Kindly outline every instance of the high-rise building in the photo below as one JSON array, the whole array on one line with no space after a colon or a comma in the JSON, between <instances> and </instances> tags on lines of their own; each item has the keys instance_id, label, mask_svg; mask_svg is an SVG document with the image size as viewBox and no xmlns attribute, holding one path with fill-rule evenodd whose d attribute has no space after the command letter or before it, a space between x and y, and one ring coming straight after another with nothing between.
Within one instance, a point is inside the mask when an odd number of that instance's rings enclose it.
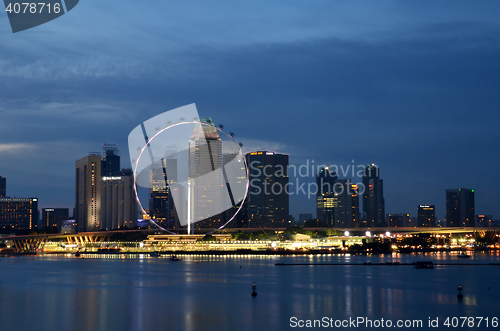
<instances>
[{"instance_id":1,"label":"high-rise building","mask_svg":"<svg viewBox=\"0 0 500 331\"><path fill-rule=\"evenodd\" d=\"M387 223L389 227L415 227L416 225L412 220L412 219L409 214L399 213L401 214L388 214L387 217Z\"/></svg>"},{"instance_id":2,"label":"high-rise building","mask_svg":"<svg viewBox=\"0 0 500 331\"><path fill-rule=\"evenodd\" d=\"M357 185L351 183L350 179L339 179L335 184L332 194L334 198L334 227L349 228L358 227L359 219L359 201Z\"/></svg>"},{"instance_id":3,"label":"high-rise building","mask_svg":"<svg viewBox=\"0 0 500 331\"><path fill-rule=\"evenodd\" d=\"M492 215L476 215L475 220L475 226L478 227L491 227L493 226L493 222Z\"/></svg>"},{"instance_id":4,"label":"high-rise building","mask_svg":"<svg viewBox=\"0 0 500 331\"><path fill-rule=\"evenodd\" d=\"M223 218L221 213L222 201L222 189L223 185L222 174L220 170L222 166L222 142L217 129L215 127L211 118L201 118L200 121L209 125L200 125L195 128L189 142L189 158L188 156L189 178L188 196L190 218L194 223L202 221L205 222L196 224L197 227L217 227L221 225Z\"/></svg>"},{"instance_id":5,"label":"high-rise building","mask_svg":"<svg viewBox=\"0 0 500 331\"><path fill-rule=\"evenodd\" d=\"M247 199L248 209L247 207L248 227L288 227L289 205L288 185L289 181L288 167L289 157L287 154L282 154L266 151L257 151L246 154L247 163L249 167L249 175L250 185Z\"/></svg>"},{"instance_id":6,"label":"high-rise building","mask_svg":"<svg viewBox=\"0 0 500 331\"><path fill-rule=\"evenodd\" d=\"M0 198L5 197L6 197L6 178L1 176L0 177Z\"/></svg>"},{"instance_id":7,"label":"high-rise building","mask_svg":"<svg viewBox=\"0 0 500 331\"><path fill-rule=\"evenodd\" d=\"M125 173L119 176L103 176L101 184L102 189L101 202L100 229L105 230L111 230L126 227L131 228L136 225L137 217L137 203L135 198L134 185L134 180L131 173L125 174Z\"/></svg>"},{"instance_id":8,"label":"high-rise building","mask_svg":"<svg viewBox=\"0 0 500 331\"><path fill-rule=\"evenodd\" d=\"M38 218L38 198L0 198L0 229L4 231L9 230L31 230L37 228Z\"/></svg>"},{"instance_id":9,"label":"high-rise building","mask_svg":"<svg viewBox=\"0 0 500 331\"><path fill-rule=\"evenodd\" d=\"M364 188L363 196L364 226L375 227L381 227L386 226L385 204L385 200L383 196L383 180L379 178L379 168L373 164L365 167L362 180Z\"/></svg>"},{"instance_id":10,"label":"high-rise building","mask_svg":"<svg viewBox=\"0 0 500 331\"><path fill-rule=\"evenodd\" d=\"M323 168L322 167L316 176L316 184L318 189L316 196L316 211L317 219L328 226L334 226L334 214L335 198L332 193L336 180L337 182L338 177L335 171L332 171L327 167Z\"/></svg>"},{"instance_id":11,"label":"high-rise building","mask_svg":"<svg viewBox=\"0 0 500 331\"><path fill-rule=\"evenodd\" d=\"M41 224L43 228L52 228L56 227L59 231L63 223L63 222L69 219L69 208L43 208L42 211L42 224Z\"/></svg>"},{"instance_id":12,"label":"high-rise building","mask_svg":"<svg viewBox=\"0 0 500 331\"><path fill-rule=\"evenodd\" d=\"M446 189L446 221L448 227L475 227L475 214L474 191L473 189L468 189L461 188L457 189Z\"/></svg>"},{"instance_id":13,"label":"high-rise building","mask_svg":"<svg viewBox=\"0 0 500 331\"><path fill-rule=\"evenodd\" d=\"M75 179L76 183L75 206L75 219L78 231L98 231L101 227L100 212L101 206L101 153L89 153L89 155L77 161L76 162L76 172Z\"/></svg>"},{"instance_id":14,"label":"high-rise building","mask_svg":"<svg viewBox=\"0 0 500 331\"><path fill-rule=\"evenodd\" d=\"M117 175L120 171L120 153L118 147L118 145L114 144L103 144L102 161L101 172L102 176L112 176Z\"/></svg>"},{"instance_id":15,"label":"high-rise building","mask_svg":"<svg viewBox=\"0 0 500 331\"><path fill-rule=\"evenodd\" d=\"M173 157L157 159L150 172L150 186L149 215L152 220L163 228L172 229L179 227L179 222L175 208L174 201L171 194L171 190L183 190L183 186L177 185L177 159ZM179 194L177 196L177 204L183 204L182 198L185 194ZM176 155L174 150L169 151L169 155Z\"/></svg>"},{"instance_id":16,"label":"high-rise building","mask_svg":"<svg viewBox=\"0 0 500 331\"><path fill-rule=\"evenodd\" d=\"M418 208L418 220L417 218L418 227L435 227L436 225L435 210L435 205L419 205Z\"/></svg>"}]
</instances>

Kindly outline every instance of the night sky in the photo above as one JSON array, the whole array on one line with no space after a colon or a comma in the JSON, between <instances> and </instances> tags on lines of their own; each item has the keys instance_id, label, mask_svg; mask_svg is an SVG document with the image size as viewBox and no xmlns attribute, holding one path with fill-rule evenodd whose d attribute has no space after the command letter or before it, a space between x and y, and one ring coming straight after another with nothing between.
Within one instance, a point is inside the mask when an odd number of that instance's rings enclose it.
<instances>
[{"instance_id":1,"label":"night sky","mask_svg":"<svg viewBox=\"0 0 500 331\"><path fill-rule=\"evenodd\" d=\"M289 154L291 165L309 163L341 166L378 164L384 184L386 213L409 213L415 217L418 204L436 204L438 219L443 219L445 212L445 190L459 187L476 189L476 214L490 214L500 220L499 123L500 119L500 2L406 1L130 1L82 0L71 12L39 27L13 34L5 13L0 15L0 175L7 177L7 194L13 197L39 197L39 207L74 207L74 161L100 149L103 143L117 143L122 153L122 167L130 167L127 143L129 131L156 114L195 102L200 115L213 117L214 122L235 133L235 140L243 142L245 151L268 150ZM315 213L315 199L295 195L290 198L290 213L296 217L301 213Z\"/></svg>"}]
</instances>

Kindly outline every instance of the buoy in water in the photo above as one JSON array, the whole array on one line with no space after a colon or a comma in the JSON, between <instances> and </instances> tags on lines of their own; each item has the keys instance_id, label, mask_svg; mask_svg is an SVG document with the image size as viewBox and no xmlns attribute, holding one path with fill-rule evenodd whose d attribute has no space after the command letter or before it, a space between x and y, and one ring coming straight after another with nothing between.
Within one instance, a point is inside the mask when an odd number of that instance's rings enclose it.
<instances>
[{"instance_id":1,"label":"buoy in water","mask_svg":"<svg viewBox=\"0 0 500 331\"><path fill-rule=\"evenodd\" d=\"M255 281L252 287L252 296L257 296L256 287Z\"/></svg>"}]
</instances>

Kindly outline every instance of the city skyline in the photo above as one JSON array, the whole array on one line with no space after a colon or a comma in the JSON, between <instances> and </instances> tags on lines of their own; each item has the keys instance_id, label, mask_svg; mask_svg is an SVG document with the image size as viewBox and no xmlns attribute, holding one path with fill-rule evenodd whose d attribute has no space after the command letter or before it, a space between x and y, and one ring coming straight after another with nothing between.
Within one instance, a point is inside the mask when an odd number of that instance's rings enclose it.
<instances>
[{"instance_id":1,"label":"city skyline","mask_svg":"<svg viewBox=\"0 0 500 331\"><path fill-rule=\"evenodd\" d=\"M85 163L94 156L96 165L99 163L99 168L96 172L101 173L103 180L114 179L114 177L110 177L106 178L105 176L111 174L132 176L132 171L125 168L120 171L116 171L116 169L120 169L120 153L118 148L118 144L102 144L103 148L103 152L99 153L93 152L89 152L87 156L77 161L77 174L78 172L78 164L83 162ZM327 182L329 186L335 183L343 183L346 181L350 183L353 177L339 177L335 171L330 172L326 166L327 173L322 165L311 165L307 164L307 168L306 165L298 166L294 165L288 166L294 170L288 172L293 179L292 174L295 174L297 178L297 185L299 185L300 175L304 173L302 170L307 169L305 172L309 175L309 171L314 171L314 169L320 168L319 172L315 175L313 184L316 184L319 189L321 184L324 186ZM458 193L463 190L471 192L473 193L472 203L475 204L474 195L475 189L469 189L457 188L455 189L446 189L446 200L447 208L444 217L440 218L435 211L435 205L426 205L419 204L416 206L417 212L409 211L400 213L388 212L383 213L383 225L386 221L388 226L390 227L395 226L388 221L392 215L404 215L415 221L420 218L421 207L428 206L432 206L432 213L435 219L434 223L437 226L451 226L447 219L449 199L448 195L450 192L454 192ZM345 170L341 167L341 173L345 174L348 173L357 174L360 181L356 184L352 183L352 186L355 187L356 193L359 188L359 183L363 186L368 185L368 189L362 194L359 192L362 199L356 198L360 200L371 199L368 196L373 193L373 185L372 181L375 179L379 180L379 173L380 169L374 164L370 164L363 168L359 164L358 167L363 169L359 170L348 170L357 168L353 165L348 165ZM353 220L358 221L367 220L364 218L369 218L369 214L366 214L365 203L364 200L362 204L357 202L358 211L356 211L358 216L353 218ZM479 213L474 211L474 208L468 217L469 220L466 226L475 226L474 224L482 221L476 221L475 219L480 219L484 218L484 215L489 213ZM318 196L315 196L309 199L314 200L315 206L315 213L312 213L312 219L319 219L321 222L323 216L318 216ZM70 209L74 208L76 214L78 212L75 204L73 207L62 207L58 205L50 205L49 208L66 208ZM117 157L112 159L110 167L110 145ZM377 225L362 224L361 222L355 227L372 227ZM489 214L491 218L489 227L491 225L491 221L495 221L499 219L494 215ZM39 212L48 207L42 203L43 204L39 204ZM303 212L298 213L299 217L290 212L291 217L292 215L297 221ZM108 164L108 169L114 169L114 172L105 172L106 164ZM414 222L411 226L420 226L420 219L418 222ZM276 172L281 173L283 169L277 170L273 167L273 173ZM257 154L257 152L247 153L247 157L251 155ZM259 152L261 153L274 154L276 152ZM325 225L329 226L334 225L327 221ZM381 198L383 202L385 200L382 192ZM4 184L6 181L6 177L2 177ZM96 162L98 156L101 161L100 162ZM72 218L77 218L79 217L75 214ZM382 210L384 210L384 203L382 203ZM253 169L252 168L249 162L249 169ZM13 198L7 194L7 198ZM363 197L366 192L367 198ZM78 192L78 187L74 189ZM293 191L290 197L294 195ZM296 190L298 193L301 189ZM360 174L368 174L365 176ZM306 198L305 194L302 198ZM40 216L40 220L42 216L43 212ZM290 183L291 187L294 185ZM129 224L132 226L133 222ZM286 156L288 160L288 155L286 155ZM331 177L330 181L328 177ZM351 184L347 185L351 187ZM34 195L30 196L34 198ZM361 213L362 209L364 213ZM329 217L333 217L333 213L332 215ZM443 222L447 221L447 223ZM461 226L465 226L465 224Z\"/></svg>"},{"instance_id":2,"label":"city skyline","mask_svg":"<svg viewBox=\"0 0 500 331\"><path fill-rule=\"evenodd\" d=\"M499 8L499 3L488 1L479 4L431 3L420 5L390 1L382 6L367 2L338 5L320 1L317 7L288 2L248 3L244 11L232 4L216 9L203 2L197 4L201 11L193 17L190 5L155 3L159 12L178 13L158 19L159 26L149 24L153 18L137 14L131 1L122 2L121 10L136 20L133 28L110 24L119 18L98 15L86 4L80 4L77 10L35 30L4 35L0 41L3 51L0 100L2 119L0 137L1 175L7 178L10 196L38 196L43 207L71 207L73 198L73 162L104 142L118 143L123 150L122 160L127 160L127 135L134 126L157 114L195 101L202 110L199 116L211 116L217 125L222 124L244 144L244 151L268 150L289 154L291 165L313 160L318 164L377 164L383 171L386 213L415 213L417 204L435 204L437 218L441 220L445 213L444 189L461 187L476 188L477 213L500 216L500 191L493 183L500 181L496 168L500 161L497 149L500 99L498 95L500 66L497 61L500 51L497 41L500 24L494 14ZM314 213L315 201L291 196L291 214ZM88 25L88 16L95 20L83 32L79 27ZM186 24L193 28L180 31L176 27ZM250 15L262 16L258 25ZM3 18L4 30L9 30L8 21ZM384 21L377 14L384 13Z\"/></svg>"}]
</instances>

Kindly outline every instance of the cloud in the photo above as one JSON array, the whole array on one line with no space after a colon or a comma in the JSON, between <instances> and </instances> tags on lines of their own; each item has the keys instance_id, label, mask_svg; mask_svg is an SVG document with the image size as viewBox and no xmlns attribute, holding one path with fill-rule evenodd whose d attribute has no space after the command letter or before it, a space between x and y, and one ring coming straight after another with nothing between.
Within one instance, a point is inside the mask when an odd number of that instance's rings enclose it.
<instances>
[{"instance_id":1,"label":"cloud","mask_svg":"<svg viewBox=\"0 0 500 331\"><path fill-rule=\"evenodd\" d=\"M38 147L34 144L26 143L0 143L0 153L15 154L19 154L28 152L32 151Z\"/></svg>"}]
</instances>

